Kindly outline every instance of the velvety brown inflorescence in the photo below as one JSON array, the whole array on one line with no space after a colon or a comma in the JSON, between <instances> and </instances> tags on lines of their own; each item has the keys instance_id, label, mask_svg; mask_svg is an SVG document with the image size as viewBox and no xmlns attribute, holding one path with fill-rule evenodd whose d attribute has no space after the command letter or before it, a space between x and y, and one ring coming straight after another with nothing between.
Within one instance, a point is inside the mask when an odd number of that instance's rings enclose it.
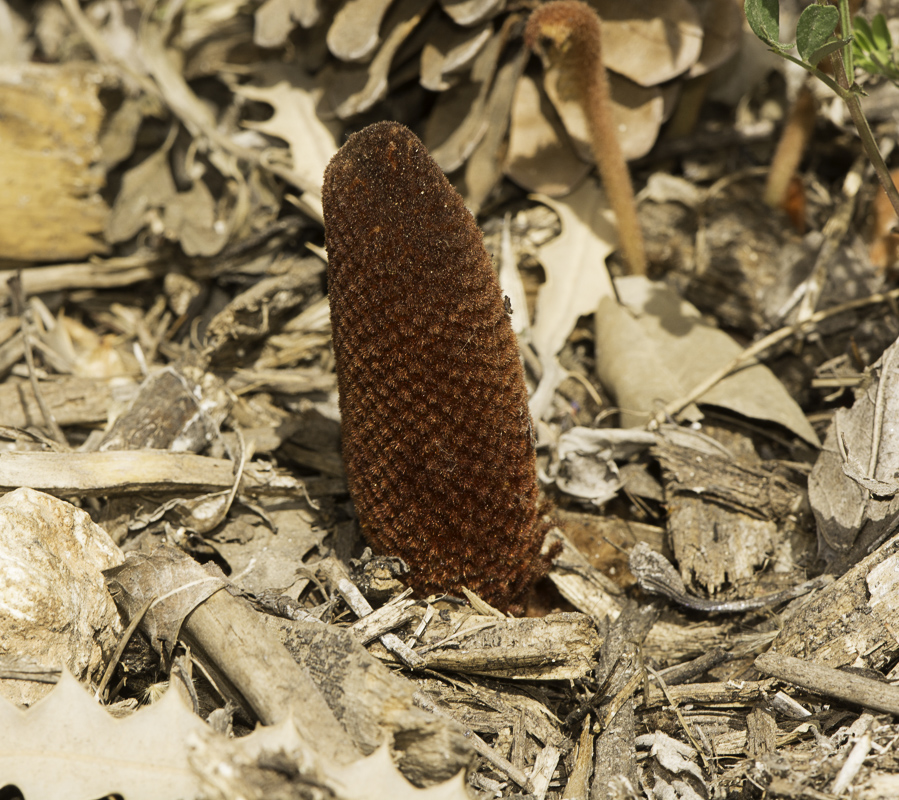
<instances>
[{"instance_id":1,"label":"velvety brown inflorescence","mask_svg":"<svg viewBox=\"0 0 899 800\"><path fill-rule=\"evenodd\" d=\"M343 455L349 486L364 533L377 552L401 557L410 566L409 582L419 594L446 592L457 594L466 586L500 609L509 608L548 569L548 559L540 554L547 527L538 518L535 455L525 384L516 341L491 262L474 219L419 139L399 123L377 123L350 137L325 170L323 201L329 267L328 286L342 421Z\"/></svg>"}]
</instances>

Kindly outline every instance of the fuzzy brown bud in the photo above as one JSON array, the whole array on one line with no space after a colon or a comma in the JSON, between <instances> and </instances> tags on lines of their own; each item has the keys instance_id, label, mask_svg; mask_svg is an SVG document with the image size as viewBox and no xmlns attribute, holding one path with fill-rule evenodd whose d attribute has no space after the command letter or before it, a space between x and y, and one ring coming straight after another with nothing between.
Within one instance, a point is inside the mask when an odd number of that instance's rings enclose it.
<instances>
[{"instance_id":1,"label":"fuzzy brown bud","mask_svg":"<svg viewBox=\"0 0 899 800\"><path fill-rule=\"evenodd\" d=\"M409 583L421 594L448 592L456 594L465 586L502 610L516 602L549 565L540 554L546 528L538 519L535 455L525 382L516 340L494 270L473 217L418 138L399 123L382 122L351 136L326 168L323 191L326 242L329 260L328 287L342 421L343 455L349 487L364 534L378 553L401 557L410 567Z\"/></svg>"}]
</instances>

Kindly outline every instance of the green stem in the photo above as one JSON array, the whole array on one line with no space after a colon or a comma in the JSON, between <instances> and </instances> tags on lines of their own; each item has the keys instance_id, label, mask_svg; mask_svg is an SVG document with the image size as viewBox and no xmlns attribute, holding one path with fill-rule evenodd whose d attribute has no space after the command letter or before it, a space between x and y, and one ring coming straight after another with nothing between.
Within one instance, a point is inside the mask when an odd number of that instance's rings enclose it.
<instances>
[{"instance_id":1,"label":"green stem","mask_svg":"<svg viewBox=\"0 0 899 800\"><path fill-rule=\"evenodd\" d=\"M874 136L861 108L860 97L858 92L850 87L841 52L837 51L832 57L834 64L834 72L840 85L840 94L846 102L850 115L857 129L866 153L874 168L876 175L893 207L899 217L899 194L893 182L889 171L878 149Z\"/></svg>"},{"instance_id":2,"label":"green stem","mask_svg":"<svg viewBox=\"0 0 899 800\"><path fill-rule=\"evenodd\" d=\"M848 0L839 0L838 6L840 15L841 39L850 39L852 35L852 25L850 17L849 4ZM854 81L855 70L853 60L852 48L851 43L842 48L846 74L849 79L850 86Z\"/></svg>"}]
</instances>

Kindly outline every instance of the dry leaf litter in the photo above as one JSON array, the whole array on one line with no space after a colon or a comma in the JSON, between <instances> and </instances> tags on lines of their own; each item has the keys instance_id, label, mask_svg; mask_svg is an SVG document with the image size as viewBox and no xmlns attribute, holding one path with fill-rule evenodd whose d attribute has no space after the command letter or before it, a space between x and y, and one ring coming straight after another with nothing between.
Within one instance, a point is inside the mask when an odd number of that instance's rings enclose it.
<instances>
[{"instance_id":1,"label":"dry leaf litter","mask_svg":"<svg viewBox=\"0 0 899 800\"><path fill-rule=\"evenodd\" d=\"M896 796L895 725L897 493L892 407L896 400L895 236L843 107L811 86L818 122L798 176L803 206L786 216L762 204L765 171L802 80L746 32L739 3L684 0L628 4L597 0L617 130L637 188L651 277L623 275L614 219L594 171L585 120L553 69L528 53L520 36L534 3L503 0L286 0L153 3L134 0L0 2L0 412L0 795L32 798L154 797L489 798ZM476 597L414 599L403 590L403 563L368 552L358 536L343 473L322 244L321 173L348 133L385 118L412 126L479 218L510 304L530 387L542 487L555 504L555 566L525 618L504 618ZM865 109L886 149L895 138L896 95L872 83Z\"/></svg>"}]
</instances>

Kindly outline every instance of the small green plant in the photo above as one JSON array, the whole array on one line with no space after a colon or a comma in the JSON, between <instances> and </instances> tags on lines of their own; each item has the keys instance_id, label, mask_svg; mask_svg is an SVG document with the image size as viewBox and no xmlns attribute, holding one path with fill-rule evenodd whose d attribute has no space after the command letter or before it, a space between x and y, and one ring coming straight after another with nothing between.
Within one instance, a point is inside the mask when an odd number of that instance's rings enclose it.
<instances>
[{"instance_id":1,"label":"small green plant","mask_svg":"<svg viewBox=\"0 0 899 800\"><path fill-rule=\"evenodd\" d=\"M863 113L859 99L863 92L854 79L856 65L868 70L869 63L876 67L871 72L890 75L880 70L896 69L892 49L892 41L884 20L876 18L871 24L857 18L855 29L850 23L848 0L839 0L835 5L814 3L804 9L798 20L795 43L780 42L779 0L744 0L747 20L754 33L780 55L801 67L823 82L845 101L852 119L858 131L867 155L894 209L899 217L899 195L875 142L873 134ZM824 58L829 58L833 77L820 69L818 65ZM843 37L842 32L853 30L853 36ZM799 57L790 54L794 47Z\"/></svg>"},{"instance_id":2,"label":"small green plant","mask_svg":"<svg viewBox=\"0 0 899 800\"><path fill-rule=\"evenodd\" d=\"M855 65L869 73L883 76L899 86L899 69L891 35L887 26L886 19L883 14L878 14L869 22L862 17L855 17L853 24L853 32L852 51Z\"/></svg>"}]
</instances>

